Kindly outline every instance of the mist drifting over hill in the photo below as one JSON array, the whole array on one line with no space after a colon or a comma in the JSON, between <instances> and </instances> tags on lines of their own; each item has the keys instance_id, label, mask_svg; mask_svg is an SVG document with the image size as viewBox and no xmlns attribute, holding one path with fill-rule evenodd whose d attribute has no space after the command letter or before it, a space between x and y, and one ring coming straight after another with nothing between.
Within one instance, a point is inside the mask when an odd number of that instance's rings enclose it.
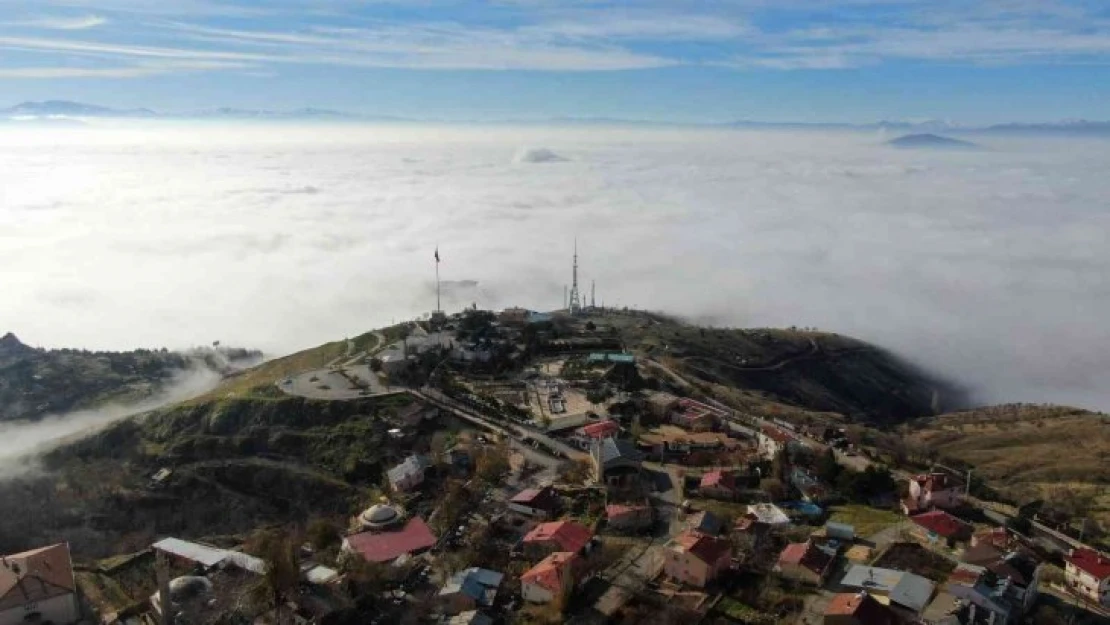
<instances>
[{"instance_id":1,"label":"mist drifting over hill","mask_svg":"<svg viewBox=\"0 0 1110 625\"><path fill-rule=\"evenodd\" d=\"M660 309L722 325L816 326L874 341L974 389L981 401L1053 401L1110 409L1110 394L1101 383L1110 371L1105 315L1110 299L1106 276L1110 150L1102 140L992 138L977 152L894 151L877 134L675 129L396 127L225 126L154 122L111 129L3 129L0 153L0 253L6 260L0 267L0 330L11 330L35 345L122 349L138 345L189 345L220 339L280 353L357 333L432 309L435 248L439 245L443 279L478 282L446 292L445 305L559 307L569 274L572 240L578 237L581 273L606 304ZM564 159L539 163L517 157L541 149Z\"/></svg>"}]
</instances>

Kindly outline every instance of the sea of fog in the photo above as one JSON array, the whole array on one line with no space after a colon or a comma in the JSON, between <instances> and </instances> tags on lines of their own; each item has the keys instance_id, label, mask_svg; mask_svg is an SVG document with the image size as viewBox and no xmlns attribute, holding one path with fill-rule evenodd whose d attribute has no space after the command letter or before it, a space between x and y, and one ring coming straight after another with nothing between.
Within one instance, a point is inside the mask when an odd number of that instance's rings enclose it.
<instances>
[{"instance_id":1,"label":"sea of fog","mask_svg":"<svg viewBox=\"0 0 1110 625\"><path fill-rule=\"evenodd\" d=\"M0 327L35 345L122 349L143 346L181 347L218 340L281 354L425 313L434 306L434 249L441 251L446 306L559 308L577 236L583 286L595 281L599 303L670 311L718 326L810 326L850 334L885 346L974 390L978 401L1053 401L1110 409L1110 342L1108 268L1110 257L1110 142L1071 140L982 138L983 151L905 151L883 146L883 135L704 130L505 127L333 127L177 125L150 124L128 128L0 129Z\"/></svg>"}]
</instances>

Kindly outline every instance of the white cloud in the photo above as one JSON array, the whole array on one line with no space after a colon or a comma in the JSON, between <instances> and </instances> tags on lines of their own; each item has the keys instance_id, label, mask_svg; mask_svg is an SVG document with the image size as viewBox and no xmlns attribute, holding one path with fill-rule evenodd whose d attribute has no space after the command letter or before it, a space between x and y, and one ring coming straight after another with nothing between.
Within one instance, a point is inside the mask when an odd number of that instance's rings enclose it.
<instances>
[{"instance_id":1,"label":"white cloud","mask_svg":"<svg viewBox=\"0 0 1110 625\"><path fill-rule=\"evenodd\" d=\"M7 22L2 25L11 26L21 26L57 30L83 30L97 27L106 24L108 20L100 16L94 15L87 15L80 17L45 17L29 20L13 22Z\"/></svg>"},{"instance_id":2,"label":"white cloud","mask_svg":"<svg viewBox=\"0 0 1110 625\"><path fill-rule=\"evenodd\" d=\"M173 127L152 123L115 129L0 131L0 224L1 332L11 330L30 343L108 348L203 345L215 339L280 353L348 336L429 310L434 303L432 250L439 243L444 280L479 280L479 287L452 293L449 305L558 307L568 275L571 241L578 236L583 280L597 280L598 299L712 318L723 324L816 326L876 341L971 386L987 401L1063 401L1110 409L1104 381L1110 370L1107 281L1109 215L1101 209L1110 193L1110 158L1103 142L983 139L989 150L959 154L890 150L870 135L592 129L381 127ZM568 159L558 163L516 162L515 154L544 147Z\"/></svg>"}]
</instances>

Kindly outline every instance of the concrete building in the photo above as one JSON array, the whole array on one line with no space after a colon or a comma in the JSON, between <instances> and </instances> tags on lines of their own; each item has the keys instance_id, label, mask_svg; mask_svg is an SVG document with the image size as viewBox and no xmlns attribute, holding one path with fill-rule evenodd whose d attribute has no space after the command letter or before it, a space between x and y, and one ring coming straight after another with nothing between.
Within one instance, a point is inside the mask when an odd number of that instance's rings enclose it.
<instances>
[{"instance_id":1,"label":"concrete building","mask_svg":"<svg viewBox=\"0 0 1110 625\"><path fill-rule=\"evenodd\" d=\"M567 552L556 552L549 555L521 576L521 593L524 600L531 603L547 604L557 599L566 599L572 591L576 578L575 568L579 560L575 553Z\"/></svg>"},{"instance_id":2,"label":"concrete building","mask_svg":"<svg viewBox=\"0 0 1110 625\"><path fill-rule=\"evenodd\" d=\"M606 508L606 514L607 524L610 529L625 531L633 531L648 528L653 524L653 512L651 506L646 504L608 504Z\"/></svg>"},{"instance_id":3,"label":"concrete building","mask_svg":"<svg viewBox=\"0 0 1110 625\"><path fill-rule=\"evenodd\" d=\"M796 440L796 436L784 429L771 425L764 425L757 434L757 438L758 448L760 456L766 460L771 460L779 453L786 450L787 446Z\"/></svg>"},{"instance_id":4,"label":"concrete building","mask_svg":"<svg viewBox=\"0 0 1110 625\"><path fill-rule=\"evenodd\" d=\"M68 625L77 621L81 617L76 592L76 586L68 544L61 543L50 546L5 556L0 561L0 625L25 625L29 623L53 623L57 625Z\"/></svg>"},{"instance_id":5,"label":"concrete building","mask_svg":"<svg viewBox=\"0 0 1110 625\"><path fill-rule=\"evenodd\" d=\"M595 442L591 451L591 456L594 481L611 486L629 486L639 482L641 476L643 455L630 440L618 439L610 437Z\"/></svg>"},{"instance_id":6,"label":"concrete building","mask_svg":"<svg viewBox=\"0 0 1110 625\"><path fill-rule=\"evenodd\" d=\"M1110 557L1089 548L1073 549L1065 559L1066 564L1065 571L1067 586L1073 593L1093 602L1106 606L1110 606Z\"/></svg>"},{"instance_id":7,"label":"concrete building","mask_svg":"<svg viewBox=\"0 0 1110 625\"><path fill-rule=\"evenodd\" d=\"M565 552L582 553L593 538L593 533L586 527L574 521L562 520L538 524L522 538L524 549L533 554L544 554L561 551Z\"/></svg>"},{"instance_id":8,"label":"concrete building","mask_svg":"<svg viewBox=\"0 0 1110 625\"><path fill-rule=\"evenodd\" d=\"M953 549L959 543L965 543L969 541L974 530L973 526L941 510L933 510L910 517L912 522L911 535L923 542L934 545L941 544Z\"/></svg>"},{"instance_id":9,"label":"concrete building","mask_svg":"<svg viewBox=\"0 0 1110 625\"><path fill-rule=\"evenodd\" d=\"M664 564L664 570L667 576L680 583L699 588L703 588L718 578L731 565L731 543L725 539L709 536L695 531L687 530L677 536L668 543Z\"/></svg>"}]
</instances>

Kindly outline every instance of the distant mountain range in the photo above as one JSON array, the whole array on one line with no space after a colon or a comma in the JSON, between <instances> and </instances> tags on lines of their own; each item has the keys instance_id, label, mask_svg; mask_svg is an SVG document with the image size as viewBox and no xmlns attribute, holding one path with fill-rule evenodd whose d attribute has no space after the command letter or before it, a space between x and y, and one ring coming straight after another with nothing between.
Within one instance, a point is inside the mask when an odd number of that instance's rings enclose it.
<instances>
[{"instance_id":1,"label":"distant mountain range","mask_svg":"<svg viewBox=\"0 0 1110 625\"><path fill-rule=\"evenodd\" d=\"M929 133L911 134L902 136L887 142L887 145L899 148L912 149L979 149L978 145L970 142L937 135Z\"/></svg>"},{"instance_id":2,"label":"distant mountain range","mask_svg":"<svg viewBox=\"0 0 1110 625\"><path fill-rule=\"evenodd\" d=\"M943 120L927 120L918 122L886 121L863 124L805 122L768 122L741 120L722 124L664 123L646 120L588 117L556 117L543 120L501 120L487 123L575 125L580 126L610 125L643 126L686 126L751 129L871 131L921 134L944 133L978 133L1031 135L1110 136L1110 121L1067 120L1047 123L1011 123L983 126L963 126ZM0 111L0 121L79 124L83 120L103 118L128 119L204 119L393 122L452 122L463 123L476 120L439 120L363 114L311 107L287 110L247 109L224 107L189 111L161 112L146 108L120 109L63 100L50 100L37 102L25 102Z\"/></svg>"}]
</instances>

